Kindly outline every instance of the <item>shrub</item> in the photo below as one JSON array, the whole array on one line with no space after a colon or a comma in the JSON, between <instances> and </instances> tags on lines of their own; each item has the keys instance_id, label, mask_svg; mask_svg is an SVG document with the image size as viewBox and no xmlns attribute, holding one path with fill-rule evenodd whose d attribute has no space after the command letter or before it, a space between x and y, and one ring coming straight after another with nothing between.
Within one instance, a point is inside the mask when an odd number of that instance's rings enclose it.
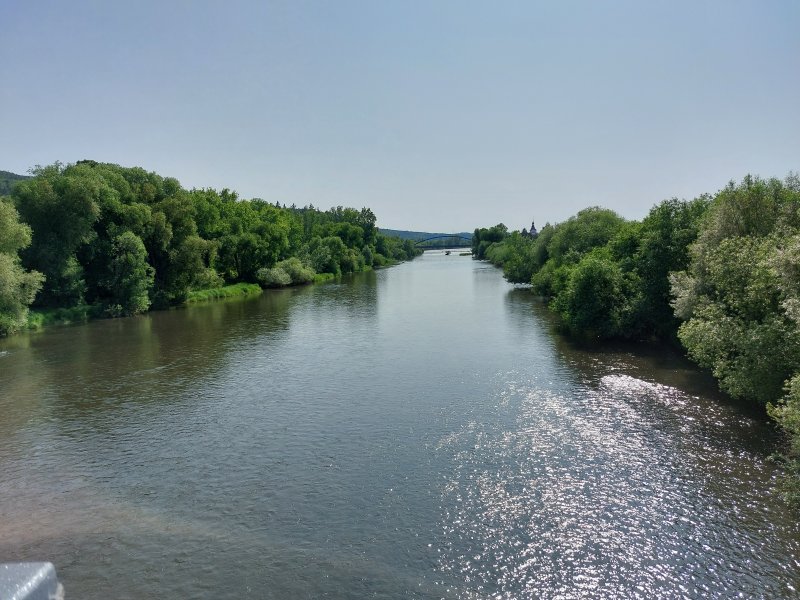
<instances>
[{"instance_id":1,"label":"shrub","mask_svg":"<svg viewBox=\"0 0 800 600\"><path fill-rule=\"evenodd\" d=\"M282 270L289 275L292 285L306 284L314 281L315 272L311 267L307 266L297 257L293 257L277 263L276 267Z\"/></svg>"},{"instance_id":2,"label":"shrub","mask_svg":"<svg viewBox=\"0 0 800 600\"><path fill-rule=\"evenodd\" d=\"M263 268L258 270L257 275L258 282L261 286L266 288L283 287L291 285L292 279L290 275L282 268L276 266L272 268Z\"/></svg>"}]
</instances>

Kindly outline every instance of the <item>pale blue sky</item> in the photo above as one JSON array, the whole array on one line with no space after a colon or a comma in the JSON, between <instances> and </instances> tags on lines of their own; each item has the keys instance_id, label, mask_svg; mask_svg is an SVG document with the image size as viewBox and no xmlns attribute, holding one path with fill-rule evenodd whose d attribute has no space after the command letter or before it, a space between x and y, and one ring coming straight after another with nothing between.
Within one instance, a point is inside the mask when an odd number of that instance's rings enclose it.
<instances>
[{"instance_id":1,"label":"pale blue sky","mask_svg":"<svg viewBox=\"0 0 800 600\"><path fill-rule=\"evenodd\" d=\"M329 1L64 1L0 0L0 57L3 67L0 94L0 169L24 173L33 165L87 158L143 168L178 178L185 187L230 187L244 196L295 204L370 206L384 228L466 231L502 221L512 228L563 220L590 204L609 207L630 218L641 218L653 204L667 197L694 197L750 173L781 178L800 167L800 1L611 1L607 2Z\"/></svg>"}]
</instances>

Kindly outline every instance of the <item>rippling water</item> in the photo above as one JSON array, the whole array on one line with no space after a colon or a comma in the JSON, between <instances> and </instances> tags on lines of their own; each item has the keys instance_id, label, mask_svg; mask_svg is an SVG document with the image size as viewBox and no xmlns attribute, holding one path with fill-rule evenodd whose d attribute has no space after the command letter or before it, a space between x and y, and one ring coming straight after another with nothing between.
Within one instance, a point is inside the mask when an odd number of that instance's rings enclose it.
<instances>
[{"instance_id":1,"label":"rippling water","mask_svg":"<svg viewBox=\"0 0 800 600\"><path fill-rule=\"evenodd\" d=\"M492 267L460 257L429 253L417 261L335 284L266 293L262 297L53 330L0 343L0 560L53 560L71 598L318 598L663 598L796 597L800 586L800 527L773 494L775 467L767 460L774 434L762 417L727 403L705 377L665 350L638 348L579 349L553 333L547 313L525 290L513 290Z\"/></svg>"}]
</instances>

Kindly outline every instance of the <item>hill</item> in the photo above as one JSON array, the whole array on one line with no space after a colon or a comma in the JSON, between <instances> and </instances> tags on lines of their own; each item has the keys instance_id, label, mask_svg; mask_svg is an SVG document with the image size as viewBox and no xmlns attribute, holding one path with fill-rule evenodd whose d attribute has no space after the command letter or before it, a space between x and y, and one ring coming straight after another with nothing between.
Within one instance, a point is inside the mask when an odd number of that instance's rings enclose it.
<instances>
[{"instance_id":1,"label":"hill","mask_svg":"<svg viewBox=\"0 0 800 600\"><path fill-rule=\"evenodd\" d=\"M0 170L0 196L10 194L13 185L18 181L31 178L28 176L20 175L5 171Z\"/></svg>"}]
</instances>

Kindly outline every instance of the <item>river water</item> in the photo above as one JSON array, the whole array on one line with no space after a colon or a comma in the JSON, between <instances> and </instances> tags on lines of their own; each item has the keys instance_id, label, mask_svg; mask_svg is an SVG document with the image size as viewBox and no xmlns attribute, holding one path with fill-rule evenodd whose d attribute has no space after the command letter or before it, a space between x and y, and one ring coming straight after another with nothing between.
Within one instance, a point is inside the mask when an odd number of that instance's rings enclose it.
<instances>
[{"instance_id":1,"label":"river water","mask_svg":"<svg viewBox=\"0 0 800 600\"><path fill-rule=\"evenodd\" d=\"M623 347L589 350L577 348L556 334L547 311L525 290L514 289L489 265L453 255L428 253L414 262L330 284L268 292L257 298L208 304L127 319L101 321L0 340L0 561L49 560L55 563L69 599L132 598L786 598L800 595L800 527L773 493L776 473L768 459L775 433L762 417L723 400L708 379L665 350Z\"/></svg>"}]
</instances>

